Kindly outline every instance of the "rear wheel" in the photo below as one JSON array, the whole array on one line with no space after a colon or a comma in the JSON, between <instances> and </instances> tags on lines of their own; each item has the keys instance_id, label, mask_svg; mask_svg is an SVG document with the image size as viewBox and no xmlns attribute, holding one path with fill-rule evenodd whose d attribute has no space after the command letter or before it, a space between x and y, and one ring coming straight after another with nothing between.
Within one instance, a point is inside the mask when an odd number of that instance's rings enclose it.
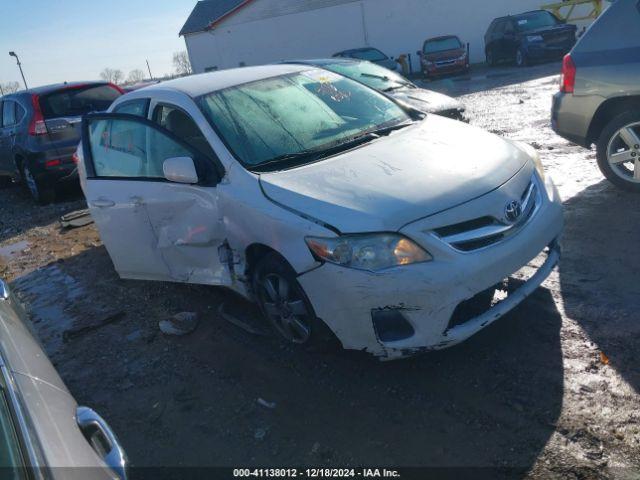
<instances>
[{"instance_id":1,"label":"rear wheel","mask_svg":"<svg viewBox=\"0 0 640 480\"><path fill-rule=\"evenodd\" d=\"M525 51L521 47L517 49L516 56L516 65L519 67L524 67L528 65L529 63L528 57Z\"/></svg>"},{"instance_id":2,"label":"rear wheel","mask_svg":"<svg viewBox=\"0 0 640 480\"><path fill-rule=\"evenodd\" d=\"M40 204L44 204L51 203L55 197L55 192L52 188L44 186L41 182L36 179L28 165L24 164L22 168L22 179L24 184L35 201Z\"/></svg>"},{"instance_id":3,"label":"rear wheel","mask_svg":"<svg viewBox=\"0 0 640 480\"><path fill-rule=\"evenodd\" d=\"M493 49L487 49L486 54L486 62L490 67L494 67L497 63Z\"/></svg>"},{"instance_id":4,"label":"rear wheel","mask_svg":"<svg viewBox=\"0 0 640 480\"><path fill-rule=\"evenodd\" d=\"M335 338L327 326L316 316L312 306L297 279L295 271L277 254L271 253L259 261L254 271L252 280L254 292L258 303L265 317L282 339L289 343L325 349L336 344Z\"/></svg>"},{"instance_id":5,"label":"rear wheel","mask_svg":"<svg viewBox=\"0 0 640 480\"><path fill-rule=\"evenodd\" d=\"M640 193L640 111L623 113L613 118L604 128L597 143L597 158L600 169L607 179L617 186L631 192Z\"/></svg>"}]
</instances>

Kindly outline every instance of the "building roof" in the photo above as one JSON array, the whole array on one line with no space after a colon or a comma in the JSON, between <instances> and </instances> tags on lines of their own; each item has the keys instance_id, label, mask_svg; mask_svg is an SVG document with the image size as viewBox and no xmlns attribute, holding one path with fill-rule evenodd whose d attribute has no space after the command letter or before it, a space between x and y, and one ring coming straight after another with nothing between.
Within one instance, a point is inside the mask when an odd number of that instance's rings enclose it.
<instances>
[{"instance_id":1,"label":"building roof","mask_svg":"<svg viewBox=\"0 0 640 480\"><path fill-rule=\"evenodd\" d=\"M237 10L253 0L201 0L195 6L179 33L180 36L187 34L205 31L211 28L223 19L232 14Z\"/></svg>"}]
</instances>

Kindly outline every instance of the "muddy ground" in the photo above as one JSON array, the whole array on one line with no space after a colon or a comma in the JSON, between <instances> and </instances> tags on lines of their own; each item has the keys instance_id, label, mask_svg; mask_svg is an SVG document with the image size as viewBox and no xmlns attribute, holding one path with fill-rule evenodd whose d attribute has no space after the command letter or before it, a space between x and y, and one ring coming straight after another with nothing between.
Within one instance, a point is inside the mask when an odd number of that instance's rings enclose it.
<instances>
[{"instance_id":1,"label":"muddy ground","mask_svg":"<svg viewBox=\"0 0 640 480\"><path fill-rule=\"evenodd\" d=\"M596 166L594 153L569 144L549 130L550 95L557 89L559 64L520 69L477 70L471 78L445 79L426 86L460 97L466 104L473 123L510 138L527 141L538 148L546 168L558 184L567 208L563 263L535 294L510 314L459 347L405 361L381 363L357 352L309 353L283 346L276 338L251 335L222 319L218 309L222 303L246 316L257 315L253 307L226 290L206 287L119 280L93 225L67 231L60 229L58 216L84 206L78 191L69 191L54 205L37 208L18 187L0 189L0 270L29 309L38 334L77 401L97 409L115 429L135 466L200 465L248 466L326 465L515 467L504 476L540 478L624 478L640 471L640 314L640 257L637 252L640 235L640 198L615 189L603 179ZM159 332L158 321L181 311L197 311L201 320L196 332L184 337L168 337Z\"/></svg>"}]
</instances>

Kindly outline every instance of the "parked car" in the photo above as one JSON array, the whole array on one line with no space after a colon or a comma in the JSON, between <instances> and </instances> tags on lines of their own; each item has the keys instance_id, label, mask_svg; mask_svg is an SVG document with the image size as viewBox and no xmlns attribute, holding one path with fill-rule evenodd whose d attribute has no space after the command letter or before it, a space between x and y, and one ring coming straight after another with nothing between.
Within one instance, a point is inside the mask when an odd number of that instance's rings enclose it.
<instances>
[{"instance_id":1,"label":"parked car","mask_svg":"<svg viewBox=\"0 0 640 480\"><path fill-rule=\"evenodd\" d=\"M72 157L80 138L80 124L81 116L92 111L104 111L122 92L116 85L103 82L83 82L50 85L17 92L0 98L2 116L0 123L0 177L11 178L15 181L23 181L28 188L33 198L40 203L47 203L53 200L58 184L77 180L76 166Z\"/></svg>"},{"instance_id":2,"label":"parked car","mask_svg":"<svg viewBox=\"0 0 640 480\"><path fill-rule=\"evenodd\" d=\"M595 143L597 147L597 159L599 167L607 179L617 186L632 192L640 193L640 84L637 79L640 72L640 57L628 53L640 49L640 10L635 0L618 0L604 12L581 38L570 54L564 57L560 90L554 97L552 111L552 127L558 134L579 145L589 148Z\"/></svg>"},{"instance_id":3,"label":"parked car","mask_svg":"<svg viewBox=\"0 0 640 480\"><path fill-rule=\"evenodd\" d=\"M396 60L388 56L376 48L366 47L364 48L350 49L333 54L333 57L351 58L369 61L378 64L387 69L396 71L399 70L399 65Z\"/></svg>"},{"instance_id":4,"label":"parked car","mask_svg":"<svg viewBox=\"0 0 640 480\"><path fill-rule=\"evenodd\" d=\"M127 475L127 458L121 446L105 420L88 407L78 406L31 332L21 306L10 292L6 283L0 280L0 466L4 478L47 478L58 479L79 478L102 479L125 479Z\"/></svg>"},{"instance_id":5,"label":"parked car","mask_svg":"<svg viewBox=\"0 0 640 480\"><path fill-rule=\"evenodd\" d=\"M453 74L468 73L470 69L468 50L456 35L448 35L428 39L424 42L422 50L417 52L421 62L422 71L425 77L432 78L449 74Z\"/></svg>"},{"instance_id":6,"label":"parked car","mask_svg":"<svg viewBox=\"0 0 640 480\"><path fill-rule=\"evenodd\" d=\"M362 83L410 105L415 108L426 113L434 113L458 120L465 120L465 108L460 102L453 98L440 93L420 88L409 80L399 74L367 61L352 59L333 58L331 59L316 59L291 61L286 63L310 65L319 67L342 75Z\"/></svg>"},{"instance_id":7,"label":"parked car","mask_svg":"<svg viewBox=\"0 0 640 480\"><path fill-rule=\"evenodd\" d=\"M544 10L537 10L516 15L497 18L490 25L485 35L485 50L487 65L494 66L501 61L515 62L517 66L523 67L533 62L549 60L559 60L573 47L576 41L576 25L567 24L548 11Z\"/></svg>"},{"instance_id":8,"label":"parked car","mask_svg":"<svg viewBox=\"0 0 640 480\"><path fill-rule=\"evenodd\" d=\"M282 338L295 344L320 345L335 335L344 348L362 350L390 359L458 344L503 315L535 290L559 260L557 239L562 231L562 205L551 179L545 176L536 151L528 145L509 141L467 124L405 108L367 86L330 71L298 65L273 65L220 71L173 80L127 94L115 101L107 113L85 116L80 179L92 215L117 272L124 278L149 279L226 286L257 302L265 316ZM547 258L527 282L495 306L488 300L480 313L465 315L464 305L476 296L490 297L497 284L541 253Z\"/></svg>"}]
</instances>

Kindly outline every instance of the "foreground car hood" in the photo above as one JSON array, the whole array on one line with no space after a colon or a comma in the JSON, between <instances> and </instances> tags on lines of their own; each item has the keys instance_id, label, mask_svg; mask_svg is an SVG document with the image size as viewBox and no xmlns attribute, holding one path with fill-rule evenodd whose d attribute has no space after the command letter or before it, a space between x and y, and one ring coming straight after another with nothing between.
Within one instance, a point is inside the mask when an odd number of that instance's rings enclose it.
<instances>
[{"instance_id":1,"label":"foreground car hood","mask_svg":"<svg viewBox=\"0 0 640 480\"><path fill-rule=\"evenodd\" d=\"M460 110L464 111L463 105L455 99L446 95L436 92L418 88L408 88L394 91L390 94L398 100L402 101L421 111L429 113L441 112L449 110Z\"/></svg>"},{"instance_id":2,"label":"foreground car hood","mask_svg":"<svg viewBox=\"0 0 640 480\"><path fill-rule=\"evenodd\" d=\"M430 114L424 121L346 153L305 166L285 171L262 174L260 180L264 195L287 208L330 225L344 233L386 231L396 231L408 223L456 206L489 192L506 182L529 160L529 156L513 144L485 131L469 125Z\"/></svg>"}]
</instances>

